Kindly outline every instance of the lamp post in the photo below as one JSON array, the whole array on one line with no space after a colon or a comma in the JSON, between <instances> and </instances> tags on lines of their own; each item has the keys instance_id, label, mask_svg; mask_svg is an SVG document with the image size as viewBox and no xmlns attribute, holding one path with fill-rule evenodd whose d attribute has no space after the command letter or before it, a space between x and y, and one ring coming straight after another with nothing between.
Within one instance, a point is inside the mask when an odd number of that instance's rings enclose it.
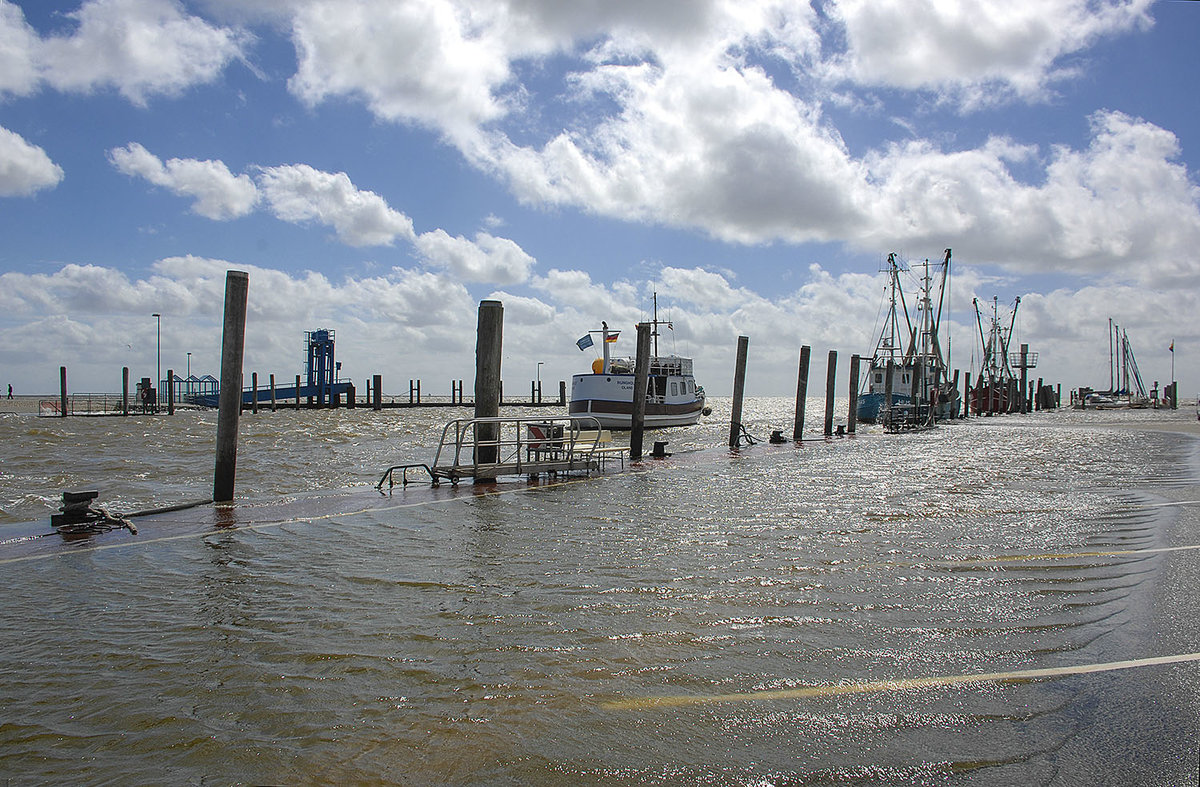
<instances>
[{"instance_id":1,"label":"lamp post","mask_svg":"<svg viewBox=\"0 0 1200 787\"><path fill-rule=\"evenodd\" d=\"M156 378L155 387L160 389L162 380L161 375L161 313L153 313L152 316L156 318ZM157 412L157 395L155 401L155 409Z\"/></svg>"}]
</instances>

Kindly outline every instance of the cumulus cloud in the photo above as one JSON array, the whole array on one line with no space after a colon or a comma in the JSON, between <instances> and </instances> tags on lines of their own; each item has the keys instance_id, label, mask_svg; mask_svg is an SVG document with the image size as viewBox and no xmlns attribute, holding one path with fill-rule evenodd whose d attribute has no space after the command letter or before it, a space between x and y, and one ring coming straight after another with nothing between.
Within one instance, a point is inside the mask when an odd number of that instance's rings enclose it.
<instances>
[{"instance_id":1,"label":"cumulus cloud","mask_svg":"<svg viewBox=\"0 0 1200 787\"><path fill-rule=\"evenodd\" d=\"M314 221L334 228L340 240L351 246L390 245L397 237L411 240L414 234L410 217L390 208L382 197L370 191L357 189L346 174L324 172L303 164L262 168L258 178L261 192L271 211L282 220L294 223Z\"/></svg>"},{"instance_id":2,"label":"cumulus cloud","mask_svg":"<svg viewBox=\"0 0 1200 787\"><path fill-rule=\"evenodd\" d=\"M29 196L43 189L52 188L62 181L64 174L62 168L53 162L43 149L26 141L22 136L0 126L0 196Z\"/></svg>"},{"instance_id":3,"label":"cumulus cloud","mask_svg":"<svg viewBox=\"0 0 1200 787\"><path fill-rule=\"evenodd\" d=\"M1129 2L1093 2L1089 0L1014 0L1001 4L980 0L939 3L932 0L836 0L829 5L828 14L841 25L846 50L827 65L830 77L859 85L933 91L970 105L995 101L1007 95L1034 100L1044 98L1049 86L1073 72L1062 60L1103 38L1124 33L1140 25L1148 25L1152 0L1133 0Z\"/></svg>"},{"instance_id":4,"label":"cumulus cloud","mask_svg":"<svg viewBox=\"0 0 1200 787\"><path fill-rule=\"evenodd\" d=\"M102 88L114 88L133 103L141 105L151 96L177 94L188 87L213 80L230 61L240 56L249 39L245 33L232 29L216 27L198 17L187 14L176 0L88 0L76 11L65 15L77 24L69 34L52 36L41 41L37 49L37 58L43 78L55 88L66 91L90 92Z\"/></svg>"},{"instance_id":5,"label":"cumulus cloud","mask_svg":"<svg viewBox=\"0 0 1200 787\"><path fill-rule=\"evenodd\" d=\"M420 235L416 240L416 246L424 259L436 266L445 268L466 281L505 284L523 282L529 277L535 260L511 240L496 237L485 232L478 233L473 241L459 236L454 238L441 229Z\"/></svg>"},{"instance_id":6,"label":"cumulus cloud","mask_svg":"<svg viewBox=\"0 0 1200 787\"><path fill-rule=\"evenodd\" d=\"M224 163L219 161L172 158L165 163L138 143L131 143L125 147L111 149L108 154L109 160L118 171L130 176L140 177L155 185L163 187L178 195L194 198L193 213L215 220L231 219L249 214L254 208L259 198L258 190L249 176L233 174Z\"/></svg>"},{"instance_id":7,"label":"cumulus cloud","mask_svg":"<svg viewBox=\"0 0 1200 787\"><path fill-rule=\"evenodd\" d=\"M38 73L35 59L38 40L36 32L28 25L20 8L7 0L0 0L0 94L7 93L23 95L33 92L38 82Z\"/></svg>"}]
</instances>

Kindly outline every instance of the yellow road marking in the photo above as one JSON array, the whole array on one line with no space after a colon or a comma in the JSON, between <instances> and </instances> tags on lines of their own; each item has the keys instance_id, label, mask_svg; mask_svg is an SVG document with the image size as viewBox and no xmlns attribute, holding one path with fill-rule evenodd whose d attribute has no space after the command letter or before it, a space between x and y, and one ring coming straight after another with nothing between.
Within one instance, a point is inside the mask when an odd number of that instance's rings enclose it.
<instances>
[{"instance_id":1,"label":"yellow road marking","mask_svg":"<svg viewBox=\"0 0 1200 787\"><path fill-rule=\"evenodd\" d=\"M612 710L648 710L732 702L785 700L867 693L902 691L934 687L967 685L988 682L1014 682L1122 670L1143 667L1200 661L1200 652L1177 655L1074 666L1019 670L1014 671L844 683L779 690L769 690L711 695L676 695L622 699L603 703L602 708Z\"/></svg>"}]
</instances>

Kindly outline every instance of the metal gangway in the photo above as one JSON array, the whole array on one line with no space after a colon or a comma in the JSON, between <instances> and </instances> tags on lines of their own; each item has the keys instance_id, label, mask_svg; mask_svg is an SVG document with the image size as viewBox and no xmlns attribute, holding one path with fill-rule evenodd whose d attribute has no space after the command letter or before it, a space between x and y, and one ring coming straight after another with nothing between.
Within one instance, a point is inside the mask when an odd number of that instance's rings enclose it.
<instances>
[{"instance_id":1,"label":"metal gangway","mask_svg":"<svg viewBox=\"0 0 1200 787\"><path fill-rule=\"evenodd\" d=\"M557 418L535 417L513 418L467 418L452 420L445 425L432 465L418 464L397 465L387 469L376 486L380 491L386 483L390 489L397 483L408 484L408 471L425 470L436 486L443 478L454 484L466 478L489 482L503 476L536 476L543 473L589 473L601 469L609 459L618 458L623 462L627 447L611 445L611 432L602 428L594 416L574 416Z\"/></svg>"}]
</instances>

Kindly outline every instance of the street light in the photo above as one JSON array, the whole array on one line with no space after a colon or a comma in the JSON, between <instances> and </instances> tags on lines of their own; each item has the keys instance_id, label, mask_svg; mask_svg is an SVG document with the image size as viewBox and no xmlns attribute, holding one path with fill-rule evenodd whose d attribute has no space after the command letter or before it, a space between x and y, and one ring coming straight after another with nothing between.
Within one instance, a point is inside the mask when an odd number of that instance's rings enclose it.
<instances>
[{"instance_id":1,"label":"street light","mask_svg":"<svg viewBox=\"0 0 1200 787\"><path fill-rule=\"evenodd\" d=\"M157 342L156 369L156 378L155 389L160 388L162 380L161 375L161 313L153 313L152 316L156 318L156 338ZM157 398L156 396L155 403L157 410Z\"/></svg>"}]
</instances>

